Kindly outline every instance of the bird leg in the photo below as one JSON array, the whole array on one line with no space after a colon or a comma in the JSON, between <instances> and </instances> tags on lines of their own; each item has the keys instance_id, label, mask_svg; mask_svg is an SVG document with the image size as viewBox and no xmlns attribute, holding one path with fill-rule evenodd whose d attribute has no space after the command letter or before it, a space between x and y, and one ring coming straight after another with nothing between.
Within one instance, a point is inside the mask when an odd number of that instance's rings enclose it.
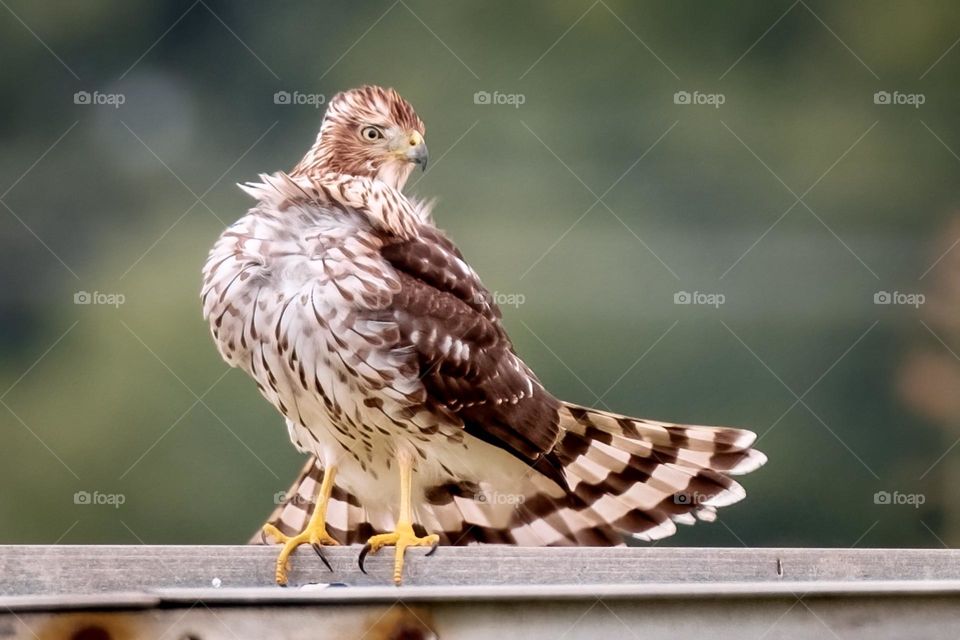
<instances>
[{"instance_id":1,"label":"bird leg","mask_svg":"<svg viewBox=\"0 0 960 640\"><path fill-rule=\"evenodd\" d=\"M315 508L304 530L295 536L287 536L281 532L273 524L266 524L263 528L263 533L272 537L283 545L276 562L275 578L278 585L285 586L287 582L289 567L289 557L297 547L303 544L310 544L328 569L332 571L332 567L322 553L322 545L336 545L340 544L327 533L325 523L327 507L333 489L336 472L336 468L332 465L325 468L321 484L317 495Z\"/></svg>"},{"instance_id":2,"label":"bird leg","mask_svg":"<svg viewBox=\"0 0 960 640\"><path fill-rule=\"evenodd\" d=\"M433 554L439 543L439 535L433 534L418 537L414 531L412 520L412 472L413 462L410 456L401 453L398 457L400 470L401 484L400 514L394 531L390 533L381 534L370 537L361 552L359 559L359 567L365 574L364 561L368 553L376 554L382 547L391 545L395 546L394 569L393 579L396 585L401 585L404 562L405 548L419 546L428 546L432 548L427 555Z\"/></svg>"}]
</instances>

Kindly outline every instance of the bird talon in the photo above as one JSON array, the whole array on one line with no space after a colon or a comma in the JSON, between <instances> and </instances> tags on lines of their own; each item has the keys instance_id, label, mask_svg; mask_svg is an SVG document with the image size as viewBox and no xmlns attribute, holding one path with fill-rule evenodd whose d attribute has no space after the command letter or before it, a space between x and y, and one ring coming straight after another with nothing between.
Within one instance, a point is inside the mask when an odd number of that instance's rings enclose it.
<instances>
[{"instance_id":1,"label":"bird talon","mask_svg":"<svg viewBox=\"0 0 960 640\"><path fill-rule=\"evenodd\" d=\"M363 547L359 556L358 563L360 569L362 573L367 574L364 565L364 561L366 557L371 550L371 545L368 541Z\"/></svg>"},{"instance_id":2,"label":"bird talon","mask_svg":"<svg viewBox=\"0 0 960 640\"><path fill-rule=\"evenodd\" d=\"M315 543L310 544L317 555L321 560L330 572L333 572L333 569L330 563L324 555L320 544L313 542Z\"/></svg>"},{"instance_id":3,"label":"bird talon","mask_svg":"<svg viewBox=\"0 0 960 640\"><path fill-rule=\"evenodd\" d=\"M268 524L262 528L262 535L268 535L275 539L282 547L276 562L275 575L276 583L280 586L286 586L290 567L289 558L298 547L304 544L310 544L329 571L333 571L332 566L322 552L322 544L334 545L339 544L328 535L323 525L309 524L305 530L294 536L288 536L279 531L275 526Z\"/></svg>"},{"instance_id":4,"label":"bird talon","mask_svg":"<svg viewBox=\"0 0 960 640\"><path fill-rule=\"evenodd\" d=\"M405 558L405 552L408 547L425 546L431 547L426 555L432 554L439 544L439 536L434 534L421 537L417 536L409 522L402 522L397 524L396 530L390 533L374 535L367 542L361 551L359 563L362 572L367 573L364 567L364 560L370 554L375 554L385 546L395 546L395 551L393 580L399 586L402 582L402 576Z\"/></svg>"}]
</instances>

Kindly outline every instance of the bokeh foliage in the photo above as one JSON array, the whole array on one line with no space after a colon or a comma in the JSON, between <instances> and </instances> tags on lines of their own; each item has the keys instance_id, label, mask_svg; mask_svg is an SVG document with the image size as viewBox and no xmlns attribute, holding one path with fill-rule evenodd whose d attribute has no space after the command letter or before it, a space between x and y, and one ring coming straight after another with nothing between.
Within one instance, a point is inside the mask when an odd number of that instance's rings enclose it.
<instances>
[{"instance_id":1,"label":"bokeh foliage","mask_svg":"<svg viewBox=\"0 0 960 640\"><path fill-rule=\"evenodd\" d=\"M367 82L394 86L414 103L425 123L434 166L411 190L439 201L436 213L491 289L524 303L503 309L518 349L557 396L633 414L679 421L745 426L761 432L770 464L745 480L750 498L723 513L719 524L686 529L666 544L933 546L960 540L953 483L960 449L945 453L959 435L956 418L928 418L902 397L904 359L917 345L945 354L960 350L956 327L932 324L921 309L873 304L875 291L925 292L930 302L953 308L949 291L927 286L956 262L933 263L954 241L960 142L956 116L960 7L950 2L507 2L163 2L99 0L63 4L9 0L0 13L0 194L0 394L0 542L231 543L245 540L301 465L278 416L241 372L226 372L199 314L199 271L211 242L250 202L232 183L292 166L314 137L323 110L274 103L275 91L325 94ZM721 308L673 304L676 291L723 292ZM124 494L122 507L74 505L76 491ZM724 94L721 108L674 104L676 91ZM876 91L924 94L922 107L874 104ZM76 291L121 293L120 307L73 304ZM924 494L922 507L874 504L877 491ZM121 107L74 104L77 91L123 94ZM524 95L522 107L475 104L477 91Z\"/></svg>"}]
</instances>

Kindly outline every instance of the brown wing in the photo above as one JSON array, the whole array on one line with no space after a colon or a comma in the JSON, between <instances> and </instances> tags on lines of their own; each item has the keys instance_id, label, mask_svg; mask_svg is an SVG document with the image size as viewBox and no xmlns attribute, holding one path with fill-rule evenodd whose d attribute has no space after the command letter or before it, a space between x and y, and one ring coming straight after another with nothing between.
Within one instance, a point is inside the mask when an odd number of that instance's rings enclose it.
<instances>
[{"instance_id":1,"label":"brown wing","mask_svg":"<svg viewBox=\"0 0 960 640\"><path fill-rule=\"evenodd\" d=\"M508 451L566 488L559 463L552 458L551 452L559 436L559 401L547 392L524 362L514 353L513 346L501 323L501 313L491 295L451 241L438 230L424 227L417 239L400 241L383 247L382 255L398 272L402 288L392 301L390 310L400 329L403 345L412 345L418 356L421 378L431 399L459 416L469 434Z\"/></svg>"}]
</instances>

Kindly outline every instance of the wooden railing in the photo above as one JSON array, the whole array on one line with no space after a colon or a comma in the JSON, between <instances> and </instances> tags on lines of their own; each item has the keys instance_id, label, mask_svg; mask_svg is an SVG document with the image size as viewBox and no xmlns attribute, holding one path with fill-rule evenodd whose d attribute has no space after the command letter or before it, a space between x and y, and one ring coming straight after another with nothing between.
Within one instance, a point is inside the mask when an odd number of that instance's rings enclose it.
<instances>
[{"instance_id":1,"label":"wooden railing","mask_svg":"<svg viewBox=\"0 0 960 640\"><path fill-rule=\"evenodd\" d=\"M653 638L717 640L728 638L960 638L960 552L951 550L630 548L530 549L497 546L445 548L426 558L422 549L408 550L405 587L391 586L392 561L389 553L367 559L367 576L357 569L358 548L335 548L325 551L334 571L330 572L308 547L294 555L290 588L273 586L274 548L249 546L0 546L0 639L123 640L129 638L162 638L166 640L270 639L356 639L423 638L504 640Z\"/></svg>"}]
</instances>

